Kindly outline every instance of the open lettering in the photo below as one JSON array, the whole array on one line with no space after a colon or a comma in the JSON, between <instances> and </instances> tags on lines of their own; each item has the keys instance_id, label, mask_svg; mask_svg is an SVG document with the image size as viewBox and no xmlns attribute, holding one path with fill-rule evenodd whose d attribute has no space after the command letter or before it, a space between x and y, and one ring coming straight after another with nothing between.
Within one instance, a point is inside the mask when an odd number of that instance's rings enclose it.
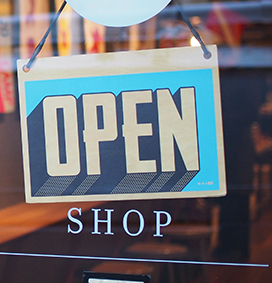
<instances>
[{"instance_id":1,"label":"open lettering","mask_svg":"<svg viewBox=\"0 0 272 283\"><path fill-rule=\"evenodd\" d=\"M79 106L75 97L71 95L61 96L47 96L43 102L43 111L46 151L46 159L47 173L51 176L76 176L81 172L79 134L83 137L86 153L85 157L87 175L101 175L101 164L100 143L115 141L118 136L118 130L124 139L124 145L126 169L126 173L154 173L158 171L156 160L140 158L139 139L143 137L152 137L154 131L152 123L138 122L138 105L151 104L156 103L160 154L160 164L161 172L176 172L175 155L175 143L181 155L188 171L199 171L199 165L195 97L194 88L180 88L179 92L181 104L179 111L170 91L166 89L159 89L153 94L151 90L127 91L122 91L122 130L118 129L118 121L116 98L113 93L82 94L82 106ZM65 154L65 161L60 160L60 131L58 127L58 113L60 109L63 115ZM82 107L84 129L79 133L78 120L78 107ZM102 122L97 118L102 115Z\"/></svg>"}]
</instances>

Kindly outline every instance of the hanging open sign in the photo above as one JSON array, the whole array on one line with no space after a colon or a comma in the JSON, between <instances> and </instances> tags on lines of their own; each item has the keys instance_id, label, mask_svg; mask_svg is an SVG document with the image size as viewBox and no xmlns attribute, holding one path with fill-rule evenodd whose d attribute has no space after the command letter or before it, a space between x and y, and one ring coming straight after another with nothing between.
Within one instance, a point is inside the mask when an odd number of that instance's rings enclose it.
<instances>
[{"instance_id":1,"label":"hanging open sign","mask_svg":"<svg viewBox=\"0 0 272 283\"><path fill-rule=\"evenodd\" d=\"M181 48L62 57L38 59L29 73L24 73L21 69L27 60L18 60L21 120L26 198L27 202L83 201L92 200L109 200L219 196L226 195L220 96L216 46L208 46L213 56L208 60L204 58L201 48Z\"/></svg>"}]
</instances>

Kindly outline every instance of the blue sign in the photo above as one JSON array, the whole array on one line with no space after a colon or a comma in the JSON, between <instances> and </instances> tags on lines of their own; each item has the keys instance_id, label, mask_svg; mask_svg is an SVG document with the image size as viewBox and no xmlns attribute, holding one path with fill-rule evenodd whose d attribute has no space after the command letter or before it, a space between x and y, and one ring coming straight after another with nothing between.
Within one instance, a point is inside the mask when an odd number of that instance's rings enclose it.
<instances>
[{"instance_id":1,"label":"blue sign","mask_svg":"<svg viewBox=\"0 0 272 283\"><path fill-rule=\"evenodd\" d=\"M29 180L27 197L30 202L58 201L151 198L168 198L200 196L216 196L225 194L224 177L224 167L222 151L222 135L219 129L222 125L220 111L215 94L217 90L213 68L204 68L191 70L159 71L77 77L24 80L24 107L27 136L27 168L25 178Z\"/></svg>"}]
</instances>

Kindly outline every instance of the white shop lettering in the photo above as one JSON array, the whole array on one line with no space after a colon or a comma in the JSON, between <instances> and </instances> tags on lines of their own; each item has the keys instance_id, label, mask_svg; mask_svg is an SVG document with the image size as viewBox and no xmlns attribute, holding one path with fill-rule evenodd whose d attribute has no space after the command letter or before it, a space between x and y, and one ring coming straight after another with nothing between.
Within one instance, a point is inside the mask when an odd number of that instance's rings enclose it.
<instances>
[{"instance_id":1,"label":"white shop lettering","mask_svg":"<svg viewBox=\"0 0 272 283\"><path fill-rule=\"evenodd\" d=\"M130 236L133 237L139 236L144 230L145 226L145 222L144 217L141 212L135 209L131 209L124 214L122 221L123 230ZM107 229L104 233L106 235L114 235L114 231L112 231L112 213L114 213L114 209L104 209L104 212L106 212L106 219L99 219L99 213L102 209L96 208L97 209L92 209L93 213L93 232L90 234L99 235L102 233L99 230L99 224L105 224ZM73 207L68 211L67 216L69 220L73 223L73 229L69 223L67 226L67 233L78 234L82 232L84 228L83 222L79 219L82 213L80 208ZM152 211L155 215L155 233L152 235L155 237L163 237L161 230L161 228L170 225L172 218L168 212L164 211ZM136 214L139 219L139 227L137 232L131 232L129 228L129 218L131 214Z\"/></svg>"}]
</instances>

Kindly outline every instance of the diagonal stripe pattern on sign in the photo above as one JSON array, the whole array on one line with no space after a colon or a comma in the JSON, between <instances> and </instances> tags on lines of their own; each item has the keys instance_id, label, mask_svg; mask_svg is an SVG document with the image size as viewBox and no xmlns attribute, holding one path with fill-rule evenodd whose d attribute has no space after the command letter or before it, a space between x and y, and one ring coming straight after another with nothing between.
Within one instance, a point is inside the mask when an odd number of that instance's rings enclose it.
<instances>
[{"instance_id":1,"label":"diagonal stripe pattern on sign","mask_svg":"<svg viewBox=\"0 0 272 283\"><path fill-rule=\"evenodd\" d=\"M68 188L71 183L75 180L76 176L73 176L69 177L50 177L37 192L35 195L36 196L59 196Z\"/></svg>"},{"instance_id":2,"label":"diagonal stripe pattern on sign","mask_svg":"<svg viewBox=\"0 0 272 283\"><path fill-rule=\"evenodd\" d=\"M175 173L176 172L169 172L165 173L161 173L160 175L147 190L147 192L159 192L162 187L168 182Z\"/></svg>"},{"instance_id":3,"label":"diagonal stripe pattern on sign","mask_svg":"<svg viewBox=\"0 0 272 283\"><path fill-rule=\"evenodd\" d=\"M171 190L173 192L178 192L183 190L186 185L190 182L199 171L197 170L195 171L189 171L185 173L179 181L175 184Z\"/></svg>"},{"instance_id":4,"label":"diagonal stripe pattern on sign","mask_svg":"<svg viewBox=\"0 0 272 283\"><path fill-rule=\"evenodd\" d=\"M139 193L143 191L144 189L152 180L157 174L155 173L145 173L141 174L129 174L124 177L114 189L111 194L126 193Z\"/></svg>"},{"instance_id":5,"label":"diagonal stripe pattern on sign","mask_svg":"<svg viewBox=\"0 0 272 283\"><path fill-rule=\"evenodd\" d=\"M87 176L83 181L72 194L73 195L84 195L100 177L100 175L97 175L93 176Z\"/></svg>"}]
</instances>

